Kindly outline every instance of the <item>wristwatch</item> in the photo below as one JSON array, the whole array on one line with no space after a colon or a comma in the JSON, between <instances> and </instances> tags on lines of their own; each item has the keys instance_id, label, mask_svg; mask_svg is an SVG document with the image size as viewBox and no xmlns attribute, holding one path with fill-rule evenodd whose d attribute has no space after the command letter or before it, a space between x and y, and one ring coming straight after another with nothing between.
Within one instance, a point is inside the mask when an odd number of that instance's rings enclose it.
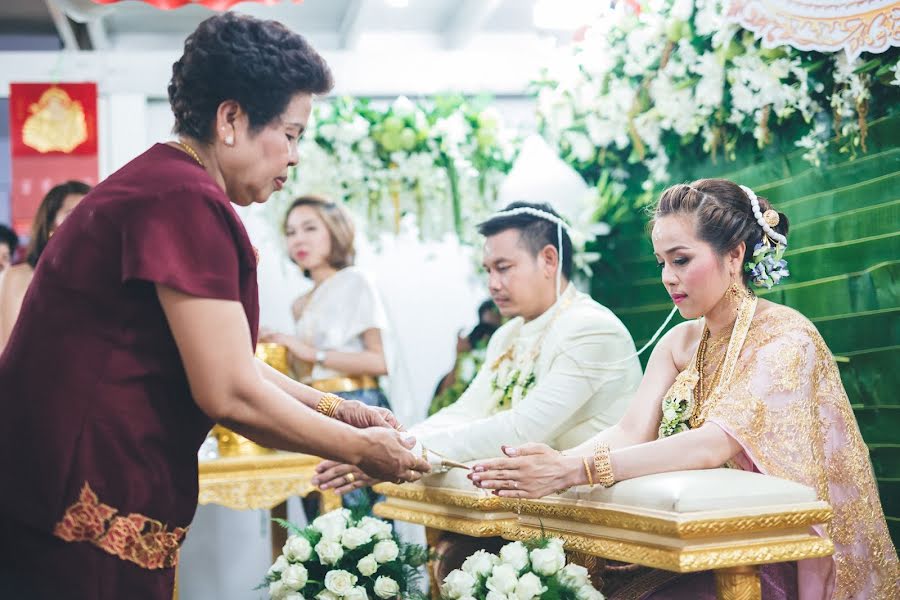
<instances>
[{"instance_id":1,"label":"wristwatch","mask_svg":"<svg viewBox=\"0 0 900 600\"><path fill-rule=\"evenodd\" d=\"M326 351L321 349L316 351L315 356L315 363L320 365L323 364L326 358Z\"/></svg>"}]
</instances>

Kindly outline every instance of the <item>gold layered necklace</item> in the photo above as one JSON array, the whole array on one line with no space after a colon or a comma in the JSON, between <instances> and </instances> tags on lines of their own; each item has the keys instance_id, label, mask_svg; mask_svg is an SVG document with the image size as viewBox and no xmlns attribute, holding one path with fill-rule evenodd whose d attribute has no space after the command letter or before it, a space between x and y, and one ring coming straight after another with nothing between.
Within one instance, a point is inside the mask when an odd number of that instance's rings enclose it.
<instances>
[{"instance_id":1,"label":"gold layered necklace","mask_svg":"<svg viewBox=\"0 0 900 600\"><path fill-rule=\"evenodd\" d=\"M176 144L197 162L200 166L205 168L204 164L198 153L189 145L179 140L175 140L174 143Z\"/></svg>"},{"instance_id":2,"label":"gold layered necklace","mask_svg":"<svg viewBox=\"0 0 900 600\"><path fill-rule=\"evenodd\" d=\"M719 379L724 359L720 360L708 383L706 379L706 361L709 344L709 339L711 334L708 327L705 326L697 352L695 366L698 376L698 380L693 392L694 400L693 409L690 418L690 424L693 429L701 424L700 420L701 408L705 402L711 390L714 389Z\"/></svg>"},{"instance_id":3,"label":"gold layered necklace","mask_svg":"<svg viewBox=\"0 0 900 600\"><path fill-rule=\"evenodd\" d=\"M707 380L707 358L711 333L707 325L705 326L697 352L694 366L698 376L697 382L693 390L693 406L689 420L689 424L692 429L702 425L708 412L710 396L719 383L725 363L729 360L735 361L743 343L743 338L749 326L756 308L756 297L749 291L733 293L733 297L739 302L736 318L731 332L728 338L728 351L719 362L711 376ZM735 336L739 332L739 346L732 348Z\"/></svg>"}]
</instances>

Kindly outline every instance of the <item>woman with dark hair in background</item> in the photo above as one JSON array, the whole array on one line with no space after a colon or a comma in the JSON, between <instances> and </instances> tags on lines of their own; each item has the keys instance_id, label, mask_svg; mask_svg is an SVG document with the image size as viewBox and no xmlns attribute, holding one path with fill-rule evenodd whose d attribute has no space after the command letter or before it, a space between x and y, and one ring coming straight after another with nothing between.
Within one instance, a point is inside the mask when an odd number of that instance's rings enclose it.
<instances>
[{"instance_id":1,"label":"woman with dark hair in background","mask_svg":"<svg viewBox=\"0 0 900 600\"><path fill-rule=\"evenodd\" d=\"M17 234L8 226L0 224L0 273L10 267L15 259L15 254L19 244L19 239Z\"/></svg>"},{"instance_id":2,"label":"woman with dark hair in background","mask_svg":"<svg viewBox=\"0 0 900 600\"><path fill-rule=\"evenodd\" d=\"M92 188L83 182L71 180L53 187L44 197L33 220L26 262L9 268L0 277L0 353L5 347L20 312L25 295L31 282L39 259L51 237L57 229Z\"/></svg>"},{"instance_id":3,"label":"woman with dark hair in background","mask_svg":"<svg viewBox=\"0 0 900 600\"><path fill-rule=\"evenodd\" d=\"M174 65L169 91L179 141L155 145L97 186L76 209L43 254L20 318L0 363L0 587L10 598L73 598L97 600L171 600L179 547L196 510L198 494L197 451L214 421L269 447L349 461L384 480L416 480L429 465L408 451L415 442L394 429L400 426L389 412L311 389L254 359L258 317L255 251L232 204L262 203L285 182L289 168L297 163L297 143L310 115L313 97L332 88L332 76L325 62L304 39L278 23L227 12L203 21L185 42L184 53Z\"/></svg>"}]
</instances>

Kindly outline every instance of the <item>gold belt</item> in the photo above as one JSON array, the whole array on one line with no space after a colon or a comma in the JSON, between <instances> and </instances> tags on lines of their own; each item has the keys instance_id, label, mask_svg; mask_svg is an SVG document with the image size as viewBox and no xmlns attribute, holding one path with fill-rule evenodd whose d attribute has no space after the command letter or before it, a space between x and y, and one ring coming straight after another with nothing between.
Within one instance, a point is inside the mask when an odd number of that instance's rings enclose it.
<instances>
[{"instance_id":1,"label":"gold belt","mask_svg":"<svg viewBox=\"0 0 900 600\"><path fill-rule=\"evenodd\" d=\"M373 377L366 374L361 376L345 376L316 380L308 383L309 386L319 391L326 393L336 393L378 388L378 381Z\"/></svg>"}]
</instances>

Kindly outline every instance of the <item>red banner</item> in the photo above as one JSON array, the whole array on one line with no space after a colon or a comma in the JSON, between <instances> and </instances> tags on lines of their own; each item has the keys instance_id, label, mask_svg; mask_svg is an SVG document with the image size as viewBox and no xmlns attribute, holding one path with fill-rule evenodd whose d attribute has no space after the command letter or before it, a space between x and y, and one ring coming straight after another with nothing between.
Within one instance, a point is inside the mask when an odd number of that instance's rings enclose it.
<instances>
[{"instance_id":1,"label":"red banner","mask_svg":"<svg viewBox=\"0 0 900 600\"><path fill-rule=\"evenodd\" d=\"M190 4L198 4L216 11L224 11L228 10L234 5L248 0L144 0L143 1L163 10L172 10ZM270 5L277 4L281 0L249 0L255 2ZM113 4L123 0L92 0L97 4ZM296 3L300 3L304 0L292 0Z\"/></svg>"},{"instance_id":2,"label":"red banner","mask_svg":"<svg viewBox=\"0 0 900 600\"><path fill-rule=\"evenodd\" d=\"M98 179L97 88L95 83L23 84L12 83L10 87L9 105L13 184L12 189L12 223L18 233L27 235L34 215L43 197L50 188L68 179L77 179L94 186Z\"/></svg>"}]
</instances>

